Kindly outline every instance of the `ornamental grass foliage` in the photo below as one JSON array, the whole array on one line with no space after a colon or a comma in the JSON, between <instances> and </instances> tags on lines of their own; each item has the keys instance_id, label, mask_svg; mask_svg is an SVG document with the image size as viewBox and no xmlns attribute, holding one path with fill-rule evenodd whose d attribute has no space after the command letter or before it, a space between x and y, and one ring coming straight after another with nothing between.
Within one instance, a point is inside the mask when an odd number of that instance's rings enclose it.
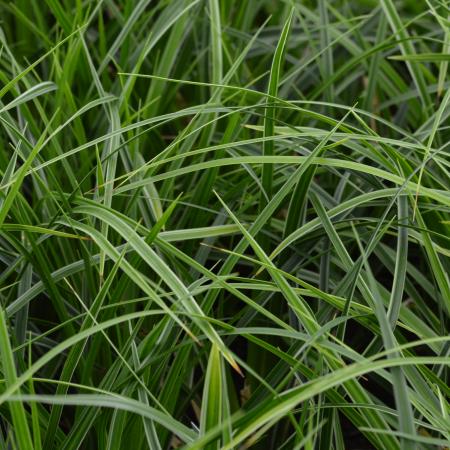
<instances>
[{"instance_id":1,"label":"ornamental grass foliage","mask_svg":"<svg viewBox=\"0 0 450 450\"><path fill-rule=\"evenodd\" d=\"M225 449L286 450L445 449L450 447L449 365L450 361L450 157L450 2L446 0L44 0L0 1L0 449L16 450Z\"/></svg>"}]
</instances>

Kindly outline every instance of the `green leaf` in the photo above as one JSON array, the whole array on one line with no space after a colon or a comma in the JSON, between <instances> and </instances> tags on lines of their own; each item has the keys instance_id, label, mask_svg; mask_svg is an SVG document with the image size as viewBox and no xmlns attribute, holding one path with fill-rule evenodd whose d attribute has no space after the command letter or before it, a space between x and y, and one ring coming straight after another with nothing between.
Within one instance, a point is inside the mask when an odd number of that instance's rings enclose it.
<instances>
[{"instance_id":1,"label":"green leaf","mask_svg":"<svg viewBox=\"0 0 450 450\"><path fill-rule=\"evenodd\" d=\"M17 383L17 376L13 353L11 347L5 315L3 309L0 307L0 352L2 365L1 365L5 380L5 387L7 389L13 386ZM18 447L25 450L33 450L33 445L27 419L27 416L23 401L11 404L10 408L14 430L15 439Z\"/></svg>"}]
</instances>

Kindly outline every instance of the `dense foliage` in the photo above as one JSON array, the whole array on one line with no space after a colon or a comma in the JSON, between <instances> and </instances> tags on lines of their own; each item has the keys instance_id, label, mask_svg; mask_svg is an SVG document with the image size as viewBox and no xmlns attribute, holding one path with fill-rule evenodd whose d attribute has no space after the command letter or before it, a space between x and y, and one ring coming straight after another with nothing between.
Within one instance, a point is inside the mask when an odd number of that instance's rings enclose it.
<instances>
[{"instance_id":1,"label":"dense foliage","mask_svg":"<svg viewBox=\"0 0 450 450\"><path fill-rule=\"evenodd\" d=\"M450 196L449 119L450 3L446 0L309 0L19 0L0 2L0 449L28 450L123 449L401 449L443 449L450 445L449 366L450 280Z\"/></svg>"}]
</instances>

